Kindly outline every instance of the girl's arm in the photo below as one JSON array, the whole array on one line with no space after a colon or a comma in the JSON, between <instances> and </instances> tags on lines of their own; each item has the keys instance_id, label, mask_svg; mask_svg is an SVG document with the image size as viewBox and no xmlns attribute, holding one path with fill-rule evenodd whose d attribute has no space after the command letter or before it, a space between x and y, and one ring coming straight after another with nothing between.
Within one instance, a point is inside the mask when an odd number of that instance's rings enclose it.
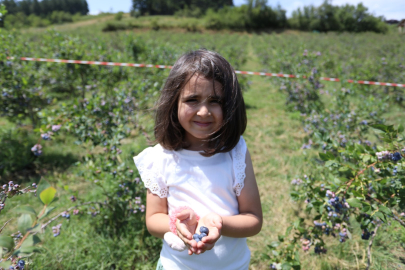
<instances>
[{"instance_id":1,"label":"girl's arm","mask_svg":"<svg viewBox=\"0 0 405 270\"><path fill-rule=\"evenodd\" d=\"M259 233L261 229L263 220L261 205L260 196L254 173L250 154L248 150L247 150L245 163L246 167L245 171L246 177L244 181L244 186L239 196L237 197L239 206L239 214L234 216L222 216L223 223L222 228L222 235L230 237L240 238L253 236Z\"/></svg>"},{"instance_id":2,"label":"girl's arm","mask_svg":"<svg viewBox=\"0 0 405 270\"><path fill-rule=\"evenodd\" d=\"M165 233L170 232L168 211L167 202L167 198L160 198L158 195L152 194L148 188L146 199L146 225L148 230L150 234L159 238L163 239Z\"/></svg>"}]
</instances>

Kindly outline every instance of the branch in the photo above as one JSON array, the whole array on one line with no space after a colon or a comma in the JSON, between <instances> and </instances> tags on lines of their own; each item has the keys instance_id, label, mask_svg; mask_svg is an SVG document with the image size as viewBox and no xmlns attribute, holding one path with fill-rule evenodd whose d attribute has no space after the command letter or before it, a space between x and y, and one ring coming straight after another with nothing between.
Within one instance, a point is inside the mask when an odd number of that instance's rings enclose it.
<instances>
[{"instance_id":1,"label":"branch","mask_svg":"<svg viewBox=\"0 0 405 270\"><path fill-rule=\"evenodd\" d=\"M1 229L0 230L0 234L2 231L6 226L13 218L12 218L7 221L5 223Z\"/></svg>"},{"instance_id":2,"label":"branch","mask_svg":"<svg viewBox=\"0 0 405 270\"><path fill-rule=\"evenodd\" d=\"M146 129L141 125L140 124L140 128L144 137L145 137L149 146L152 146L153 144L152 139L151 141L150 137L146 131Z\"/></svg>"},{"instance_id":3,"label":"branch","mask_svg":"<svg viewBox=\"0 0 405 270\"><path fill-rule=\"evenodd\" d=\"M373 163L369 165L365 168L358 172L355 177L350 180L346 185L346 188L344 192L343 197L346 195L348 189L353 182L357 177L363 173L364 173L364 171L370 167L374 166L377 162L376 162L374 163Z\"/></svg>"},{"instance_id":4,"label":"branch","mask_svg":"<svg viewBox=\"0 0 405 270\"><path fill-rule=\"evenodd\" d=\"M405 227L405 222L396 216L394 214L392 218L398 222L404 227Z\"/></svg>"},{"instance_id":5,"label":"branch","mask_svg":"<svg viewBox=\"0 0 405 270\"><path fill-rule=\"evenodd\" d=\"M377 233L378 228L381 226L381 223L378 223L370 240L369 243L367 251L367 265L366 270L369 270L371 263L371 247L374 239Z\"/></svg>"},{"instance_id":6,"label":"branch","mask_svg":"<svg viewBox=\"0 0 405 270\"><path fill-rule=\"evenodd\" d=\"M86 202L81 204L73 206L62 212L52 218L47 222L43 224L42 224L41 228L42 230L52 222L62 215L64 212L68 212L72 210L81 206L93 204L97 204L106 205L106 203L96 202Z\"/></svg>"},{"instance_id":7,"label":"branch","mask_svg":"<svg viewBox=\"0 0 405 270\"><path fill-rule=\"evenodd\" d=\"M392 218L398 222L404 227L405 227L405 222L393 214L392 213ZM381 201L376 198L372 198L370 194L367 194L367 196L371 198L377 202L383 205L385 204L381 202ZM392 195L391 197L393 197Z\"/></svg>"}]
</instances>

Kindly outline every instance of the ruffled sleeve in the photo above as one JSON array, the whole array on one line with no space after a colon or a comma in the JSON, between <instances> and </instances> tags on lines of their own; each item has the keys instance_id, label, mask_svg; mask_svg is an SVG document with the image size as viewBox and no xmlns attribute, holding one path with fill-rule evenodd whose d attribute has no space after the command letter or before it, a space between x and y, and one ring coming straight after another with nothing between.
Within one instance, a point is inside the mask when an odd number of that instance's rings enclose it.
<instances>
[{"instance_id":1,"label":"ruffled sleeve","mask_svg":"<svg viewBox=\"0 0 405 270\"><path fill-rule=\"evenodd\" d=\"M167 197L168 189L165 180L162 176L163 153L163 149L159 144L154 147L149 147L144 150L139 154L133 158L136 166L140 174L141 178L144 183L145 188L149 189L152 193L157 195L161 198Z\"/></svg>"},{"instance_id":2,"label":"ruffled sleeve","mask_svg":"<svg viewBox=\"0 0 405 270\"><path fill-rule=\"evenodd\" d=\"M245 172L246 164L245 162L247 147L246 143L242 136L241 136L239 141L235 148L231 150L231 154L233 162L234 179L233 188L237 196L239 196L244 186L244 181L246 176Z\"/></svg>"}]
</instances>

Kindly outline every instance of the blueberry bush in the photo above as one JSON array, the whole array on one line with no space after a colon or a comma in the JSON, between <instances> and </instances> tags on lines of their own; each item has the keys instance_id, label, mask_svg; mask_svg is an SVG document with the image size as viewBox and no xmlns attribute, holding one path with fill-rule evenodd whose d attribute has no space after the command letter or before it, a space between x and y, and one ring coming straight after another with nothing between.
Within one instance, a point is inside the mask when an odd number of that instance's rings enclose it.
<instances>
[{"instance_id":1,"label":"blueberry bush","mask_svg":"<svg viewBox=\"0 0 405 270\"><path fill-rule=\"evenodd\" d=\"M270 261L270 269L301 269L300 256L300 248L304 253L311 251L320 256L327 253L329 239L333 238L342 243L357 237L354 233L355 228L360 227L362 240L368 241L366 269L371 267L371 249L373 241L379 227L390 226L394 222L405 227L405 195L403 171L403 157L405 156L404 129L401 125L397 127L387 124L383 116L390 108L402 100L402 89L372 89L366 86L348 84L343 82L340 89L326 87L320 79L321 74L335 74L340 78L345 78L346 74L342 74L334 63L332 50L326 57L320 51L304 49L297 44L290 46L295 48L284 53L283 57L276 61L271 59L272 53L259 44L255 46L263 64L283 73L306 75L307 79L298 81L279 79L280 91L286 94L287 109L293 113L299 114L307 140L301 147L303 154L313 154L303 175L292 179L290 196L297 204L297 208L304 213L275 241L268 246L269 252L264 253L264 258ZM378 71L375 66L352 62L351 78L362 75L371 80L394 80L403 73L402 58L397 64L391 63L391 68L386 67L387 61L398 61L393 58L389 60L383 57ZM393 66L397 67L393 75ZM374 74L369 78L367 74Z\"/></svg>"}]
</instances>

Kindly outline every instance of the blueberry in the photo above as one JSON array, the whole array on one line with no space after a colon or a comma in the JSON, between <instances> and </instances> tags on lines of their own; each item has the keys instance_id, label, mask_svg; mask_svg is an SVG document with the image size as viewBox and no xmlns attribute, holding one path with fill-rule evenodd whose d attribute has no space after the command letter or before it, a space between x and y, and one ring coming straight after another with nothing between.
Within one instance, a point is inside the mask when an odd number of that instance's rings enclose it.
<instances>
[{"instance_id":1,"label":"blueberry","mask_svg":"<svg viewBox=\"0 0 405 270\"><path fill-rule=\"evenodd\" d=\"M207 234L203 233L202 232L199 236L200 240L202 240L202 238L207 236Z\"/></svg>"},{"instance_id":2,"label":"blueberry","mask_svg":"<svg viewBox=\"0 0 405 270\"><path fill-rule=\"evenodd\" d=\"M200 233L203 233L207 235L209 234L209 229L207 227L203 226L201 226L200 229Z\"/></svg>"},{"instance_id":3,"label":"blueberry","mask_svg":"<svg viewBox=\"0 0 405 270\"><path fill-rule=\"evenodd\" d=\"M401 160L402 158L401 154L399 152L395 152L392 156L392 161L396 162L397 161Z\"/></svg>"},{"instance_id":4,"label":"blueberry","mask_svg":"<svg viewBox=\"0 0 405 270\"><path fill-rule=\"evenodd\" d=\"M198 235L197 233L193 235L193 239L198 243L200 240L201 242L199 234Z\"/></svg>"},{"instance_id":5,"label":"blueberry","mask_svg":"<svg viewBox=\"0 0 405 270\"><path fill-rule=\"evenodd\" d=\"M20 267L24 267L25 265L25 261L23 260L19 260L18 263L19 268Z\"/></svg>"}]
</instances>

